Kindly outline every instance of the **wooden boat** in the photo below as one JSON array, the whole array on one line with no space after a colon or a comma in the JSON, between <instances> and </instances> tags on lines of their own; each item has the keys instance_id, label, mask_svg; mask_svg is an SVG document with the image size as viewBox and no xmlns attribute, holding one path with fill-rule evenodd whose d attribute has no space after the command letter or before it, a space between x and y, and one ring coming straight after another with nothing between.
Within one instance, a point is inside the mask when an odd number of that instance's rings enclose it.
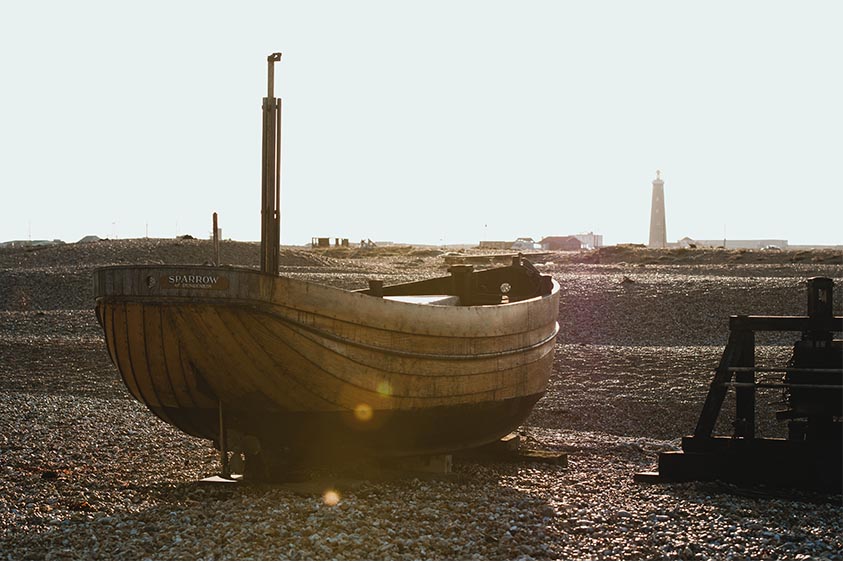
<instances>
[{"instance_id":1,"label":"wooden boat","mask_svg":"<svg viewBox=\"0 0 843 562\"><path fill-rule=\"evenodd\" d=\"M264 149L264 197L261 270L220 266L124 266L99 269L94 278L96 309L111 357L132 396L149 407L156 416L189 434L210 439L224 452L228 433L250 441L252 449L311 456L356 453L378 456L436 454L481 445L498 439L522 423L546 388L552 366L559 302L559 284L517 256L509 266L479 271L463 264L451 267L449 276L385 287L374 281L366 291L349 291L278 275L278 160L267 155L280 153L278 145ZM265 108L264 143L277 137L277 130L266 132L267 123L281 124Z\"/></svg>"},{"instance_id":2,"label":"wooden boat","mask_svg":"<svg viewBox=\"0 0 843 562\"><path fill-rule=\"evenodd\" d=\"M544 392L551 369L558 315L558 285L525 263L478 272L460 272L441 278L384 288L382 297L244 269L225 267L113 267L96 271L97 314L103 326L110 354L131 394L164 420L192 435L218 440L218 405L223 403L229 428L257 437L264 449L288 447L298 450L349 448L380 454L415 454L440 452L475 446L498 439L521 423ZM510 302L501 304L500 284L509 283ZM470 284L466 293L459 285Z\"/></svg>"}]
</instances>

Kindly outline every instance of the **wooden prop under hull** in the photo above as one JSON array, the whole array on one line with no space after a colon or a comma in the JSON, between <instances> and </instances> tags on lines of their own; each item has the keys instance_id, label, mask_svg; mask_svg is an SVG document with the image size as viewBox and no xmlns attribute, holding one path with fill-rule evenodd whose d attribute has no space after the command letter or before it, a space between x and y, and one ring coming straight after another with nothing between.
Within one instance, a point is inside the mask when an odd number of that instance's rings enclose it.
<instances>
[{"instance_id":1,"label":"wooden prop under hull","mask_svg":"<svg viewBox=\"0 0 843 562\"><path fill-rule=\"evenodd\" d=\"M382 455L439 453L492 442L521 424L545 390L552 365L559 302L558 284L552 282L544 295L504 305L444 306L403 302L238 268L190 266L132 266L100 269L94 274L97 311L112 359L131 394L162 419L188 433L218 441L220 402L225 410L227 428L258 438L263 448L292 448L314 452L346 449ZM524 291L522 266L472 274L486 280L510 279L513 292ZM435 287L447 292L448 277L407 285L409 294ZM385 288L387 293L400 294L399 286Z\"/></svg>"}]
</instances>

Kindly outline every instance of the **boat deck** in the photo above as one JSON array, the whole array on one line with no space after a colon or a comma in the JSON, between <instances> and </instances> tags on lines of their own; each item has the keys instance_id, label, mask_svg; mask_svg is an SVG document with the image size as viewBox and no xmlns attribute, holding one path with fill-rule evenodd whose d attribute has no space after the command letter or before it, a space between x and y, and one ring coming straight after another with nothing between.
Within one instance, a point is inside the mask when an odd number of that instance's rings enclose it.
<instances>
[{"instance_id":1,"label":"boat deck","mask_svg":"<svg viewBox=\"0 0 843 562\"><path fill-rule=\"evenodd\" d=\"M450 295L397 295L395 296L386 296L385 299L393 301L415 304L420 304L446 306L460 306L460 300L458 296Z\"/></svg>"}]
</instances>

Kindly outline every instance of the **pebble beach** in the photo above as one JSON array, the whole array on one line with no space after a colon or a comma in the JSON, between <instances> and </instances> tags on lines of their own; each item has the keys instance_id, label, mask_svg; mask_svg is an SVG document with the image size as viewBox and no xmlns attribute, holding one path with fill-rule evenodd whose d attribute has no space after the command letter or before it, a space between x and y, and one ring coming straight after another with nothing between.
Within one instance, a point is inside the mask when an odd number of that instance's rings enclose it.
<instances>
[{"instance_id":1,"label":"pebble beach","mask_svg":"<svg viewBox=\"0 0 843 562\"><path fill-rule=\"evenodd\" d=\"M805 278L822 275L836 280L835 313L843 311L843 257L839 253L787 255L762 260L730 253L716 259L702 253L681 256L542 255L535 265L561 283L562 293L554 368L547 392L519 432L530 446L568 454L568 464L454 459L453 473L442 478L406 477L371 479L322 468L305 482L277 485L253 483L210 485L198 481L219 471L219 455L210 442L187 436L161 421L129 396L109 358L93 309L90 273L99 266L132 263L202 263L211 258L209 241L144 239L73 244L37 249L0 249L0 557L7 559L192 559L457 560L605 559L690 560L843 560L843 500L840 495L736 487L725 483L640 484L633 481L634 473L655 470L658 452L679 449L681 436L692 433L713 372L728 337L728 318L735 314L800 315L805 312ZM375 276L387 284L444 274L447 267L440 250L404 248L399 251L330 253L285 247L281 255L282 273L355 290ZM772 334L758 339L758 364L784 364L798 334ZM259 255L257 244L222 242L222 261L231 265L256 266ZM773 417L774 392L758 401L760 434L779 437L784 428ZM718 433L729 433L728 420L722 418Z\"/></svg>"}]
</instances>

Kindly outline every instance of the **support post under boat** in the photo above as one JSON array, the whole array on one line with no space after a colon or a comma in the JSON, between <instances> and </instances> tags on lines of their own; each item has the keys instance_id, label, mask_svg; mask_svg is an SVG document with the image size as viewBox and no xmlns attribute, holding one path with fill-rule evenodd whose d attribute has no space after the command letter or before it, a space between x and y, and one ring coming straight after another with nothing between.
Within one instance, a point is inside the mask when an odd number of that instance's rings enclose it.
<instances>
[{"instance_id":1,"label":"support post under boat","mask_svg":"<svg viewBox=\"0 0 843 562\"><path fill-rule=\"evenodd\" d=\"M221 467L220 474L213 476L202 478L199 482L205 484L233 484L238 483L242 480L242 476L234 477L231 472L227 439L227 434L223 403L219 399L218 404L219 441Z\"/></svg>"},{"instance_id":2,"label":"support post under boat","mask_svg":"<svg viewBox=\"0 0 843 562\"><path fill-rule=\"evenodd\" d=\"M231 474L229 464L227 445L225 422L223 404L221 400L219 402L219 442L220 450L221 472L221 477L225 479L231 479Z\"/></svg>"}]
</instances>

